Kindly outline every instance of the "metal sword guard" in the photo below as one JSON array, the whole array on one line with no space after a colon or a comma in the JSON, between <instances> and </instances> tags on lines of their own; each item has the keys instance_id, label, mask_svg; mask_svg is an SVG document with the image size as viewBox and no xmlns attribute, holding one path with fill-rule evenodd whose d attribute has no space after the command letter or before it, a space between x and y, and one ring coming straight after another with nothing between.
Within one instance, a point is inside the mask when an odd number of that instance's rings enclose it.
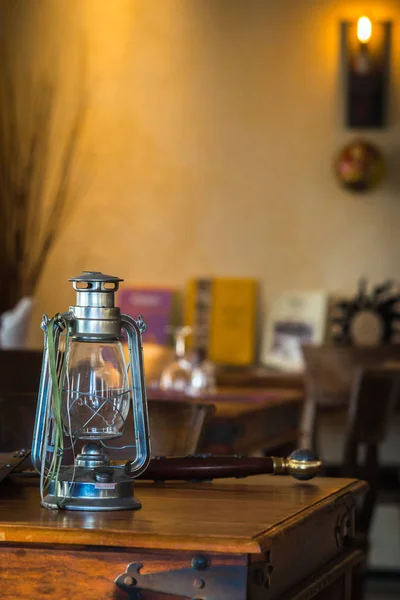
<instances>
[{"instance_id":1,"label":"metal sword guard","mask_svg":"<svg viewBox=\"0 0 400 600\"><path fill-rule=\"evenodd\" d=\"M304 481L309 480L316 476L322 467L322 461L318 455L307 449L298 449L293 452L286 458L273 457L274 474L290 474L296 479Z\"/></svg>"}]
</instances>

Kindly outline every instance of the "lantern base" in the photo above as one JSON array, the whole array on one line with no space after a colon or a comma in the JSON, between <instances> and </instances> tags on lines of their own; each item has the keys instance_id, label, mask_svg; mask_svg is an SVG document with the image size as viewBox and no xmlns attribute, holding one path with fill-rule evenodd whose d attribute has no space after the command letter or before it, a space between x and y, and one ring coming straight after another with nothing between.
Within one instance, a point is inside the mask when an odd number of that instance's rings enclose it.
<instances>
[{"instance_id":1,"label":"lantern base","mask_svg":"<svg viewBox=\"0 0 400 600\"><path fill-rule=\"evenodd\" d=\"M83 498L66 498L49 494L44 499L42 506L53 509L58 510L89 511L104 511L137 510L142 507L141 503L133 496L129 498L109 499L105 500L104 498L99 499Z\"/></svg>"},{"instance_id":2,"label":"lantern base","mask_svg":"<svg viewBox=\"0 0 400 600\"><path fill-rule=\"evenodd\" d=\"M141 502L134 497L134 480L117 469L109 468L105 470L67 467L61 471L57 484L53 481L49 487L49 492L42 504L48 508L64 510L91 511L137 510L141 508Z\"/></svg>"}]
</instances>

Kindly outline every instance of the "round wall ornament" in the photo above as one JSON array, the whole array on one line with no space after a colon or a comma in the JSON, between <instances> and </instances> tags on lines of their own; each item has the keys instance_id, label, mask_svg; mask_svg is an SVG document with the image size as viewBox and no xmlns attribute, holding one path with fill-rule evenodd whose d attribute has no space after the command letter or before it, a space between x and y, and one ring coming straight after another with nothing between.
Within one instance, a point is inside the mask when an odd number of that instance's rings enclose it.
<instances>
[{"instance_id":1,"label":"round wall ornament","mask_svg":"<svg viewBox=\"0 0 400 600\"><path fill-rule=\"evenodd\" d=\"M334 164L334 168L336 176L340 184L346 189L353 192L364 192L369 191L375 188L381 183L385 176L386 172L386 163L383 155L379 148L371 143L361 139L357 139L348 144L341 149L336 158Z\"/></svg>"}]
</instances>

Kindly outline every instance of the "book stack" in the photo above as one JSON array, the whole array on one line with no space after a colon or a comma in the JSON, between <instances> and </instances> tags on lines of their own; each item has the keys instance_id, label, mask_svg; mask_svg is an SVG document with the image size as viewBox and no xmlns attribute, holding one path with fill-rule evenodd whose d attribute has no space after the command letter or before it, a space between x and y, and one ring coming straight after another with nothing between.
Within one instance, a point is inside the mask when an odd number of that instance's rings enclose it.
<instances>
[{"instance_id":1,"label":"book stack","mask_svg":"<svg viewBox=\"0 0 400 600\"><path fill-rule=\"evenodd\" d=\"M123 287L118 293L118 305L120 306L121 312L137 319L138 315L142 315L146 323L147 328L143 335L143 342L164 346L170 344L171 329L177 322L177 295L174 289L166 288L144 287L135 287L127 288Z\"/></svg>"},{"instance_id":2,"label":"book stack","mask_svg":"<svg viewBox=\"0 0 400 600\"><path fill-rule=\"evenodd\" d=\"M256 280L240 278L198 278L188 282L185 306L185 323L193 328L192 339L188 341L193 348L202 350L213 363L230 365L243 366L254 363L255 355L257 296L258 285Z\"/></svg>"},{"instance_id":3,"label":"book stack","mask_svg":"<svg viewBox=\"0 0 400 600\"><path fill-rule=\"evenodd\" d=\"M329 314L329 298L327 293L319 291L283 293L271 299L267 313L261 352L261 361L264 365L286 371L296 372L304 369L304 364L301 346L305 344L321 344L326 340L327 322Z\"/></svg>"}]
</instances>

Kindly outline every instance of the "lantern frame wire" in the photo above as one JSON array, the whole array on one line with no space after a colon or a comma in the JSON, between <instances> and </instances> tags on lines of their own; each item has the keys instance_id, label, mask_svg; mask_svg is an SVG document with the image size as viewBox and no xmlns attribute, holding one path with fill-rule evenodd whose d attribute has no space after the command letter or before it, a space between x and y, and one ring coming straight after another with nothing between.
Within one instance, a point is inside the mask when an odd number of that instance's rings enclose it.
<instances>
[{"instance_id":1,"label":"lantern frame wire","mask_svg":"<svg viewBox=\"0 0 400 600\"><path fill-rule=\"evenodd\" d=\"M53 481L57 485L60 472L62 468L62 460L65 450L72 450L73 466L71 481L69 485L69 494L75 482L76 466L76 457L75 446L79 438L79 434L107 402L111 402L116 397L129 393L130 397L129 404L133 406L133 399L130 392L135 389L133 383L131 375L131 360L127 366L128 382L128 387L111 398L107 398L91 393L92 397L99 398L105 401L95 410L89 406L93 413L89 418L79 429L72 431L71 416L71 410L75 402L86 393L70 389L69 364L69 354L70 350L69 339L70 335L68 322L72 317L71 313L59 314L49 320L44 320L45 325L41 325L45 332L49 357L49 364L51 384L51 400L48 404L46 421L47 427L45 438L48 440L49 428L52 427L51 435L52 443L50 447L43 445L40 476L40 489L41 501L45 507L51 508L44 496L46 490ZM69 398L71 393L79 396L71 403L67 401L67 415L68 427L66 428L61 419L54 419L55 410L60 411L62 406L55 406L61 399L61 392L67 392ZM129 444L122 446L107 445L103 440L98 440L102 447L115 450L135 449L137 444ZM113 407L120 416L122 421L121 437L126 432L126 421L118 407ZM64 350L55 351L55 338L59 344L64 336ZM61 510L68 497L64 497L58 505ZM70 446L64 446L64 436L69 438ZM125 465L115 465L114 468L125 469ZM63 381L67 382L67 390L62 387ZM48 453L53 453L49 464ZM53 419L47 418L53 413ZM56 442L60 440L60 445Z\"/></svg>"},{"instance_id":2,"label":"lantern frame wire","mask_svg":"<svg viewBox=\"0 0 400 600\"><path fill-rule=\"evenodd\" d=\"M74 462L71 487L75 479L75 445L76 441L71 434L71 418L68 410L69 432L64 427L61 418L61 393L60 384L68 371L69 339L70 334L68 320L72 317L72 313L56 314L52 319L43 318L42 325L45 335L49 364L51 387L51 399L46 406L46 427L45 440L50 439L51 433L51 445L47 446L43 443L41 459L40 480L40 494L43 505L49 507L44 498L44 493L54 480L57 486L63 455L66 449L72 449ZM70 438L71 448L64 447L64 438L65 434ZM64 334L64 349L61 353L59 342ZM48 460L48 453L53 454L49 464ZM61 501L59 508L63 507ZM67 381L69 387L69 377ZM57 418L54 417L57 412Z\"/></svg>"}]
</instances>

